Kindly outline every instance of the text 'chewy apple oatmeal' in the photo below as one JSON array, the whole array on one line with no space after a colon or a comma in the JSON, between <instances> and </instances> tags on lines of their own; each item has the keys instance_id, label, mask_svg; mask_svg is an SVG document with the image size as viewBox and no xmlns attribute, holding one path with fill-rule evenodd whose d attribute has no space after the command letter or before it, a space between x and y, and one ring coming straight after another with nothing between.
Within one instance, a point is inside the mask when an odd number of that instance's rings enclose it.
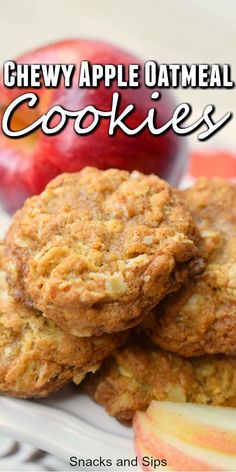
<instances>
[{"instance_id":1,"label":"text 'chewy apple oatmeal'","mask_svg":"<svg viewBox=\"0 0 236 472\"><path fill-rule=\"evenodd\" d=\"M177 290L181 284L188 276L190 271L199 270L196 244L197 236L193 219L176 192L170 185L154 175L144 175L136 171L131 173L114 169L103 171L93 168L85 168L81 172L72 174L62 174L50 183L42 194L27 200L23 208L17 212L6 238L8 280L13 296L42 311L46 317L50 318L67 331L76 336L88 336L124 330L137 324L143 317L143 313L154 307L167 293Z\"/></svg>"}]
</instances>

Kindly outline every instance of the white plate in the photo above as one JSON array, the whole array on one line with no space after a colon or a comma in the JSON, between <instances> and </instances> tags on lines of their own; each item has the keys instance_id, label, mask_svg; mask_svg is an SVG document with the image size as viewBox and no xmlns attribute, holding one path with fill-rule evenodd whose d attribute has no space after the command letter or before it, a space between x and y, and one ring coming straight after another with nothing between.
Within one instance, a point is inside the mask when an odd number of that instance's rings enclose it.
<instances>
[{"instance_id":1,"label":"white plate","mask_svg":"<svg viewBox=\"0 0 236 472\"><path fill-rule=\"evenodd\" d=\"M107 468L114 471L117 459L132 459L136 457L133 445L133 432L131 428L122 425L114 419L109 417L103 409L86 396L81 394L75 386L69 385L50 397L42 400L33 401L13 399L5 397L0 397L0 434L8 436L15 440L26 442L53 454L68 463L71 456L81 457L87 459L96 459L100 457L112 460L113 467ZM3 237L10 220L4 212L0 209L0 238ZM119 470L140 470L138 466L119 468ZM105 470L97 467L93 470Z\"/></svg>"}]
</instances>

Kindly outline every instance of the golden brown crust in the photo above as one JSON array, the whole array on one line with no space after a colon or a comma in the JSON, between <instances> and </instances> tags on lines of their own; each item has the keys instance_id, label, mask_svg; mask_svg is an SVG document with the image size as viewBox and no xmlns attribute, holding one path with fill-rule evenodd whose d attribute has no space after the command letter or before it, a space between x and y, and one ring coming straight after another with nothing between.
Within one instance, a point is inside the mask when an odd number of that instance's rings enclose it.
<instances>
[{"instance_id":1,"label":"golden brown crust","mask_svg":"<svg viewBox=\"0 0 236 472\"><path fill-rule=\"evenodd\" d=\"M154 343L166 349L187 357L202 355L206 353L236 353L236 186L220 179L209 180L204 178L198 180L194 186L185 192L185 200L189 208L191 209L203 239L201 250L202 255L206 257L207 263L205 271L190 282L175 295L171 295L159 305L151 315L145 318L143 326L144 330Z\"/></svg>"},{"instance_id":2,"label":"golden brown crust","mask_svg":"<svg viewBox=\"0 0 236 472\"><path fill-rule=\"evenodd\" d=\"M22 210L17 213L6 238L8 278L12 294L44 312L46 316L72 334L80 336L87 336L124 330L140 322L144 313L154 307L167 293L177 290L189 274L188 262L196 256L197 252L195 241L196 231L192 218L175 191L165 182L153 175L146 176L135 171L131 173L114 169L103 171L93 168L87 168L78 173L61 175L51 182L42 194L28 200Z\"/></svg>"},{"instance_id":3,"label":"golden brown crust","mask_svg":"<svg viewBox=\"0 0 236 472\"><path fill-rule=\"evenodd\" d=\"M130 421L137 410L145 410L152 400L183 402L190 402L204 404L232 406L236 406L236 358L219 355L209 356L187 360L156 347L145 346L133 341L112 358L105 361L99 371L93 375L89 374L83 385L84 390L88 393L99 403L104 406L110 415L116 417L122 421Z\"/></svg>"},{"instance_id":4,"label":"golden brown crust","mask_svg":"<svg viewBox=\"0 0 236 472\"><path fill-rule=\"evenodd\" d=\"M123 334L104 335L100 337L86 338L79 339L65 333L51 321L47 319L38 311L26 307L12 299L8 292L3 265L2 248L0 246L0 392L19 397L44 396L49 394L73 379L79 383L87 372L96 370L103 359L115 351L127 337Z\"/></svg>"}]
</instances>

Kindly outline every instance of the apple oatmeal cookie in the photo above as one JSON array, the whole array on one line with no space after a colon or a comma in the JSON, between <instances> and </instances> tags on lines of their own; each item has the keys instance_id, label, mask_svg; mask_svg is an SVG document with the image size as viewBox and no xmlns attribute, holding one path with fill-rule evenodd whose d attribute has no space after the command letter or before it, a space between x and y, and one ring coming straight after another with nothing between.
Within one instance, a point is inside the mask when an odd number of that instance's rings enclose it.
<instances>
[{"instance_id":1,"label":"apple oatmeal cookie","mask_svg":"<svg viewBox=\"0 0 236 472\"><path fill-rule=\"evenodd\" d=\"M140 344L140 340L133 340L114 356L104 361L99 371L94 374L89 374L82 385L84 390L91 395L94 400L105 407L108 413L122 421L131 421L136 411L141 410L146 410L152 400L167 401L182 403L189 402L203 404L231 406L236 407L236 358L222 355L215 355L186 359L157 347L148 345Z\"/></svg>"},{"instance_id":2,"label":"apple oatmeal cookie","mask_svg":"<svg viewBox=\"0 0 236 472\"><path fill-rule=\"evenodd\" d=\"M170 185L154 175L144 175L136 171L130 172L113 169L102 171L95 168L85 168L81 172L72 174L62 174L50 183L42 194L27 200L23 208L17 212L6 238L8 282L13 296L38 309L68 332L77 336L88 336L125 330L139 323L143 317L143 313L153 308L166 294L177 290L190 273L200 271L202 265L198 257L197 245L198 235L191 216L176 192Z\"/></svg>"},{"instance_id":3,"label":"apple oatmeal cookie","mask_svg":"<svg viewBox=\"0 0 236 472\"><path fill-rule=\"evenodd\" d=\"M45 318L41 312L28 308L17 302L9 295L5 275L3 256L3 248L0 246L0 392L13 396L19 397L46 396L72 380L77 384L81 382L87 372L96 370L104 358L114 352L126 338L125 333L105 335L100 337L84 338L74 337L64 332L51 321Z\"/></svg>"},{"instance_id":4,"label":"apple oatmeal cookie","mask_svg":"<svg viewBox=\"0 0 236 472\"><path fill-rule=\"evenodd\" d=\"M191 280L177 294L168 296L144 321L143 329L153 342L163 348L187 357L202 355L206 353L217 353L232 354L236 353L236 186L232 183L216 178L211 180L204 178L197 180L194 186L184 192L184 200L191 211L202 236L202 241L200 250L206 261L206 268L202 273Z\"/></svg>"}]
</instances>

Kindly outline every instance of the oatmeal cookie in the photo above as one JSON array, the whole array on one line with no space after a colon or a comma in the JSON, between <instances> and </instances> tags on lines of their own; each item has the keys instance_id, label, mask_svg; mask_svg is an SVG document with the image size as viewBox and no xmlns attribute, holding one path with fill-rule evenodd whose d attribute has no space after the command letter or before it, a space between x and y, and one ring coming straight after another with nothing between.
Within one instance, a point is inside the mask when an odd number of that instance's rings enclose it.
<instances>
[{"instance_id":1,"label":"oatmeal cookie","mask_svg":"<svg viewBox=\"0 0 236 472\"><path fill-rule=\"evenodd\" d=\"M188 402L213 405L236 406L236 358L222 355L210 355L187 360L177 355L163 350L154 346L141 345L136 341L132 341L117 354L103 363L99 371L93 375L89 374L82 385L84 390L91 395L94 400L105 407L108 413L122 421L130 421L138 410L146 410L152 400L179 402Z\"/></svg>"},{"instance_id":2,"label":"oatmeal cookie","mask_svg":"<svg viewBox=\"0 0 236 472\"><path fill-rule=\"evenodd\" d=\"M87 372L96 370L102 360L116 350L126 338L125 334L113 334L90 338L77 338L65 333L51 321L47 319L38 311L26 307L12 299L8 292L6 281L1 246L0 251L0 392L13 396L19 397L46 396L73 379L75 383L80 383Z\"/></svg>"},{"instance_id":3,"label":"oatmeal cookie","mask_svg":"<svg viewBox=\"0 0 236 472\"><path fill-rule=\"evenodd\" d=\"M216 178L211 180L203 178L197 181L193 187L184 192L184 198L189 208L192 212L202 237L201 252L207 262L205 271L193 279L175 295L168 296L144 321L143 328L146 333L154 343L166 349L187 357L202 355L206 353L223 353L227 354L236 353L236 185Z\"/></svg>"},{"instance_id":4,"label":"oatmeal cookie","mask_svg":"<svg viewBox=\"0 0 236 472\"><path fill-rule=\"evenodd\" d=\"M194 259L197 254L196 243L198 236L191 216L174 189L168 184L154 175L144 175L136 171L131 173L114 169L103 171L93 168L86 168L80 172L72 174L62 174L50 183L42 194L29 199L15 217L6 238L8 280L13 296L38 309L68 332L77 336L88 336L125 330L141 321L143 314L154 307L167 293L177 290L191 271L199 270L200 264Z\"/></svg>"}]
</instances>

